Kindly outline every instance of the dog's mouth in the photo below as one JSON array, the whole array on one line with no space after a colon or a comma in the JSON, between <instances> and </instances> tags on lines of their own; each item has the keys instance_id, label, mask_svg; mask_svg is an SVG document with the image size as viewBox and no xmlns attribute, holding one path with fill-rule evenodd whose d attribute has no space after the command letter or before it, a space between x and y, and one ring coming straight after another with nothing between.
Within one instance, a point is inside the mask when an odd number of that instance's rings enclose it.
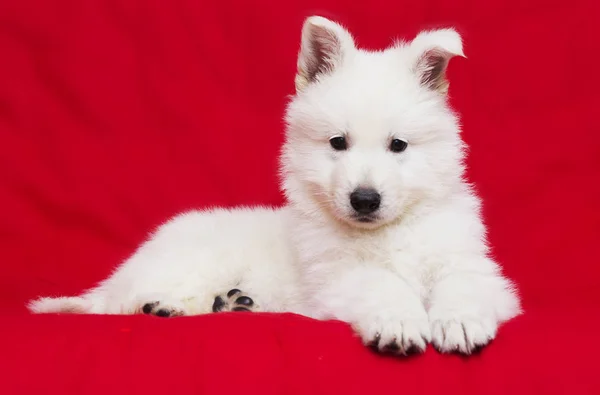
<instances>
[{"instance_id":1,"label":"dog's mouth","mask_svg":"<svg viewBox=\"0 0 600 395\"><path fill-rule=\"evenodd\" d=\"M354 215L353 218L356 221L360 223L369 224L377 222L379 218L375 215Z\"/></svg>"}]
</instances>

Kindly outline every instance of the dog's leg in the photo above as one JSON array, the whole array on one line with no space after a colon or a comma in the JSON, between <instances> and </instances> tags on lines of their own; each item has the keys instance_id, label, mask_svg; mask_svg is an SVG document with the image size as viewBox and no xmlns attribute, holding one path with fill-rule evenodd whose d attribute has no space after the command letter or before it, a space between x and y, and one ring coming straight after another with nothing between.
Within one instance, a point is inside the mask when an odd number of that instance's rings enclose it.
<instances>
[{"instance_id":1,"label":"dog's leg","mask_svg":"<svg viewBox=\"0 0 600 395\"><path fill-rule=\"evenodd\" d=\"M430 300L429 316L432 334L433 345L441 352L447 353L456 352L467 354L474 353L490 342L495 337L499 325L521 313L520 303L511 283L497 273L485 273L462 272L449 274L437 282L432 289Z\"/></svg>"},{"instance_id":2,"label":"dog's leg","mask_svg":"<svg viewBox=\"0 0 600 395\"><path fill-rule=\"evenodd\" d=\"M394 273L382 268L366 266L359 266L352 269L343 271L337 274L324 284L315 292L311 309L318 312L314 318L326 319L333 318L350 323L366 344L379 351L404 355L423 352L430 339L430 331L427 313L418 293L403 279Z\"/></svg>"}]
</instances>

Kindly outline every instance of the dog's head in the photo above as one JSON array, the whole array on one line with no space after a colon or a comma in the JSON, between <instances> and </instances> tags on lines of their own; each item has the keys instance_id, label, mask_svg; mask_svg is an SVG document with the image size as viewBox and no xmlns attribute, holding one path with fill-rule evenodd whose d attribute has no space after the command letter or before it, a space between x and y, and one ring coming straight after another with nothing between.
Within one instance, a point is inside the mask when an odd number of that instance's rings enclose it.
<instances>
[{"instance_id":1,"label":"dog's head","mask_svg":"<svg viewBox=\"0 0 600 395\"><path fill-rule=\"evenodd\" d=\"M303 25L295 93L286 112L287 131L281 161L285 192L290 202L308 212L319 213L323 211L352 226L364 228L374 228L397 220L413 205L428 198L441 196L459 185L462 174L462 146L457 118L447 104L446 95L447 89L446 68L451 57L462 54L461 38L454 30L448 29L422 32L411 43L399 43L383 51L374 52L357 49L350 33L338 24L321 17L309 17Z\"/></svg>"}]
</instances>

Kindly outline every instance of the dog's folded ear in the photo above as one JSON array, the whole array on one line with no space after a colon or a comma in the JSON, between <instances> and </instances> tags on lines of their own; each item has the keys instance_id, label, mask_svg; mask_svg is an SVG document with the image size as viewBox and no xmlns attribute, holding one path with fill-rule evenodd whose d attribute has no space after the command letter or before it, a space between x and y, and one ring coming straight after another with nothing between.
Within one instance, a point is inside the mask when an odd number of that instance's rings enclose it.
<instances>
[{"instance_id":1,"label":"dog's folded ear","mask_svg":"<svg viewBox=\"0 0 600 395\"><path fill-rule=\"evenodd\" d=\"M452 28L421 32L410 44L410 50L414 59L414 70L423 86L443 94L447 93L449 84L446 78L446 70L449 62L453 57L458 56L464 57L461 36L453 29Z\"/></svg>"},{"instance_id":2,"label":"dog's folded ear","mask_svg":"<svg viewBox=\"0 0 600 395\"><path fill-rule=\"evenodd\" d=\"M298 68L295 82L297 91L301 91L309 84L315 81L322 75L333 72L343 61L345 56L355 48L353 38L349 32L339 24L319 16L311 16L305 20L302 30L301 46L298 58L297 68Z\"/></svg>"}]
</instances>

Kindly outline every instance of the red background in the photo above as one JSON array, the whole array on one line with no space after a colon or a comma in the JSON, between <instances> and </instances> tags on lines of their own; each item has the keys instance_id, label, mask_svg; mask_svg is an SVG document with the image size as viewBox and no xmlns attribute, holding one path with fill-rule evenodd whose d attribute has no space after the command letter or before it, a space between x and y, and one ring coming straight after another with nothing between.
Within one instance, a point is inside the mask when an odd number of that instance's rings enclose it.
<instances>
[{"instance_id":1,"label":"red background","mask_svg":"<svg viewBox=\"0 0 600 395\"><path fill-rule=\"evenodd\" d=\"M259 394L380 393L384 390L412 393L600 393L599 380L591 375L598 346L596 331L600 318L598 280L600 221L600 136L598 114L600 83L596 66L600 58L600 7L592 0L470 1L466 0L388 1L197 1L22 0L0 2L0 289L1 325L0 377L5 376L3 393L234 393ZM450 69L452 103L462 115L465 139L470 146L469 173L484 201L484 212L494 252L522 292L526 314L503 327L497 340L479 356L468 359L429 352L407 361L376 356L363 348L344 323L321 323L290 315L222 315L164 320L147 317L30 316L23 307L28 299L41 295L77 293L107 276L112 268L129 255L154 227L178 211L211 205L276 204L283 202L277 186L277 153L282 140L282 116L287 95L291 95L302 20L315 13L346 23L362 47L381 48L397 37L412 38L420 29L453 25L464 35L466 59L453 59Z\"/></svg>"}]
</instances>

